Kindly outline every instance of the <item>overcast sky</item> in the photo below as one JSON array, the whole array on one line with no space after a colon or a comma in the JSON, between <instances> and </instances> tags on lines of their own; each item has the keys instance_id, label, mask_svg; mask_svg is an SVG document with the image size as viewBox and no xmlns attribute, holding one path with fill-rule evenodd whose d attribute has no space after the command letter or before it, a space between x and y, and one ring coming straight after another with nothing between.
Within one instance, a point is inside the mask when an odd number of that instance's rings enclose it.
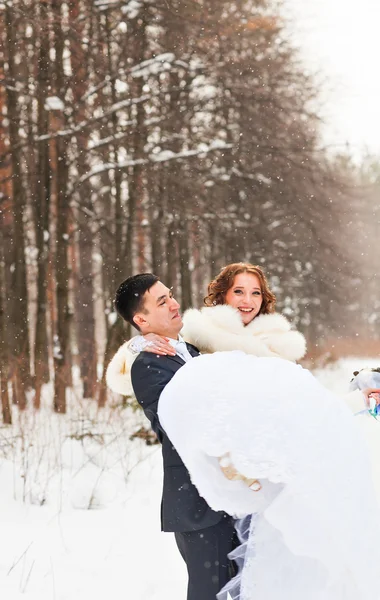
<instances>
[{"instance_id":1,"label":"overcast sky","mask_svg":"<svg viewBox=\"0 0 380 600\"><path fill-rule=\"evenodd\" d=\"M329 79L323 90L323 96L327 126L324 136L328 144L339 145L348 142L357 156L368 150L380 154L380 0L288 0L289 13L294 19L294 39L301 48L305 61L313 69L317 69Z\"/></svg>"}]
</instances>

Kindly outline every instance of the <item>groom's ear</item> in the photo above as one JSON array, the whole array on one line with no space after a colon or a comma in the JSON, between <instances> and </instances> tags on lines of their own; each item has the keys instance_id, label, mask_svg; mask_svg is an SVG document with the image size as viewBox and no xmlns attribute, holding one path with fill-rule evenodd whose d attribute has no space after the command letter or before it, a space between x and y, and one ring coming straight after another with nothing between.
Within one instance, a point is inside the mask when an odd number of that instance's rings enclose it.
<instances>
[{"instance_id":1,"label":"groom's ear","mask_svg":"<svg viewBox=\"0 0 380 600\"><path fill-rule=\"evenodd\" d=\"M142 313L136 313L133 318L133 322L137 325L137 327L141 330L145 329L149 324L146 317L147 316Z\"/></svg>"}]
</instances>

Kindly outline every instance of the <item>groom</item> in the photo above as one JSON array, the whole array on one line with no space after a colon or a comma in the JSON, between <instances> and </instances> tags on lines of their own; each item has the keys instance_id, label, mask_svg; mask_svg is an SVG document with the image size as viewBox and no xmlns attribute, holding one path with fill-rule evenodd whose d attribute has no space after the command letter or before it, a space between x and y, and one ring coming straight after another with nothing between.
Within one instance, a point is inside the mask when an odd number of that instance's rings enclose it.
<instances>
[{"instance_id":1,"label":"groom","mask_svg":"<svg viewBox=\"0 0 380 600\"><path fill-rule=\"evenodd\" d=\"M181 366L199 355L199 351L193 346L185 343L179 335L182 325L178 302L174 298L171 291L154 275L149 272L130 277L121 284L116 292L115 307L120 316L139 330L142 335L153 333L169 338L169 343L174 348L173 355L161 356L142 351L137 357L131 369L132 383L136 397L162 445L164 477L161 511L161 529L166 532L174 532L178 548L186 563L189 577L187 600L215 600L216 595L235 573L234 565L226 557L238 544L232 517L222 512L215 512L210 508L192 483L188 472L180 457L161 427L157 414L158 404L161 392Z\"/></svg>"}]
</instances>

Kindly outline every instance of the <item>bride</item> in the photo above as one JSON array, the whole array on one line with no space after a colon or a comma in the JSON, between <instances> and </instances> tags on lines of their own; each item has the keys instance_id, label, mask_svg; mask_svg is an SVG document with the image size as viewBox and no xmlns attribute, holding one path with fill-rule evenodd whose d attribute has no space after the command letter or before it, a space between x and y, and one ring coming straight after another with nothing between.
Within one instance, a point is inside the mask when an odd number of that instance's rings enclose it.
<instances>
[{"instance_id":1,"label":"bride","mask_svg":"<svg viewBox=\"0 0 380 600\"><path fill-rule=\"evenodd\" d=\"M203 356L187 363L176 374L161 394L158 412L161 424L179 453L200 493L214 510L223 510L238 518L252 515L239 582L230 582L218 599L257 600L378 600L380 596L377 569L380 557L380 528L366 445L351 412L340 399L325 389L306 369L279 358L258 358L239 352L224 352ZM227 480L220 468L221 457L232 465L243 479ZM257 480L261 485L250 489L243 480Z\"/></svg>"}]
</instances>

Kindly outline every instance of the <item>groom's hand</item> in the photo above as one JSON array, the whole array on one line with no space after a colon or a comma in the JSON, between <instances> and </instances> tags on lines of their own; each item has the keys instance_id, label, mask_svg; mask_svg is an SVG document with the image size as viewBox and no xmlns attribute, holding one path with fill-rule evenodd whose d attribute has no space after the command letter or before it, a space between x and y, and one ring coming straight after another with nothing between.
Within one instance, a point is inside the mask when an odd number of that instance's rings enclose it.
<instances>
[{"instance_id":1,"label":"groom's hand","mask_svg":"<svg viewBox=\"0 0 380 600\"><path fill-rule=\"evenodd\" d=\"M240 480L244 482L252 491L260 491L262 487L260 483L257 479L248 478L239 473L233 465L231 461L229 452L218 459L222 471L225 477L230 480L235 481Z\"/></svg>"},{"instance_id":2,"label":"groom's hand","mask_svg":"<svg viewBox=\"0 0 380 600\"><path fill-rule=\"evenodd\" d=\"M231 461L229 453L227 453L218 459L222 471L225 477L230 480L241 480L243 477L238 472L233 465Z\"/></svg>"}]
</instances>

